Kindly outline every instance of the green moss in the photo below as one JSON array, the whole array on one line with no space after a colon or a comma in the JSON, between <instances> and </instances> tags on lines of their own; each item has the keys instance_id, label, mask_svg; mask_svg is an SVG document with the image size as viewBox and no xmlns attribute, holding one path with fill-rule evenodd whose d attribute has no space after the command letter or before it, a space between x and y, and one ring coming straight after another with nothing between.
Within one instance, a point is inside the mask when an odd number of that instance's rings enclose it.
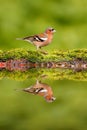
<instances>
[{"instance_id":1,"label":"green moss","mask_svg":"<svg viewBox=\"0 0 87 130\"><path fill-rule=\"evenodd\" d=\"M87 59L87 49L81 49L69 50L63 51L65 50L58 50L50 52L47 54L43 54L42 52L38 51L30 51L27 49L13 49L15 50L5 51L1 51L0 49L0 60L17 59L24 58L30 61L35 62L41 62L58 61L62 61L67 60L67 61L71 60L75 58L78 58ZM87 81L87 73L86 71L78 72L74 72L73 70L63 69L48 69L36 68L34 69L29 69L29 70L25 72L17 71L10 71L4 70L0 71L0 79L4 78L5 77L15 80L23 80L31 78L38 78L43 76L41 75L46 75L47 78L60 80L64 79L73 80L83 81Z\"/></svg>"},{"instance_id":2,"label":"green moss","mask_svg":"<svg viewBox=\"0 0 87 130\"><path fill-rule=\"evenodd\" d=\"M6 59L6 60L9 59L16 59L25 58L29 60L30 61L35 62L39 62L52 61L67 60L72 60L74 58L82 58L87 59L87 49L82 49L66 50L67 51L63 50L58 50L50 52L47 53L49 54L43 54L42 52L38 51L30 51L27 49L22 49L18 48L20 49L16 49L8 51L0 51L0 59L3 59L1 60Z\"/></svg>"},{"instance_id":3,"label":"green moss","mask_svg":"<svg viewBox=\"0 0 87 130\"><path fill-rule=\"evenodd\" d=\"M82 72L74 72L73 70L63 69L41 69L43 68L39 69L34 68L32 69L31 69L27 71L23 72L19 71L10 71L12 72L5 70L0 71L0 79L4 78L4 77L14 80L23 81L27 79L29 80L30 79L37 79L42 78L44 77L48 79L61 80L65 79L70 80L83 81L87 81L87 73L86 71Z\"/></svg>"}]
</instances>

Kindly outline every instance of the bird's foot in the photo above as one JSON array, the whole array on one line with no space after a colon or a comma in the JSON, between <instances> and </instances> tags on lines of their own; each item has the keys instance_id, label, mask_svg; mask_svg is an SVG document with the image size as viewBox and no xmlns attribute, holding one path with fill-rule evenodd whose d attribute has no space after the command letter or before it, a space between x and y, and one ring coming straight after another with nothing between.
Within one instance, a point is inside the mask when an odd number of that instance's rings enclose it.
<instances>
[{"instance_id":1,"label":"bird's foot","mask_svg":"<svg viewBox=\"0 0 87 130\"><path fill-rule=\"evenodd\" d=\"M49 52L45 51L40 50L41 53L45 55L49 54L47 53Z\"/></svg>"}]
</instances>

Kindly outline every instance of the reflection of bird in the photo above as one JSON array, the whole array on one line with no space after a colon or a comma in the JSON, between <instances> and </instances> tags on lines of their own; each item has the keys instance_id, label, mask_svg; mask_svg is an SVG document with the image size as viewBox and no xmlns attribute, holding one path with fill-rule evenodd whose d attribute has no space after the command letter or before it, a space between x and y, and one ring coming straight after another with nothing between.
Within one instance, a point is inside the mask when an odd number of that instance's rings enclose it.
<instances>
[{"instance_id":1,"label":"reflection of bird","mask_svg":"<svg viewBox=\"0 0 87 130\"><path fill-rule=\"evenodd\" d=\"M48 84L41 83L38 81L37 80L36 84L28 88L23 89L23 91L37 95L43 96L46 100L48 102L52 102L56 99L53 95L53 92L50 86L46 85Z\"/></svg>"},{"instance_id":2,"label":"reflection of bird","mask_svg":"<svg viewBox=\"0 0 87 130\"><path fill-rule=\"evenodd\" d=\"M55 29L51 28L47 28L45 32L40 34L35 35L22 38L17 38L17 40L22 40L27 41L31 43L38 48L37 49L37 50L42 47L48 45L50 42L51 44L52 38L53 40L53 35L55 31Z\"/></svg>"}]
</instances>

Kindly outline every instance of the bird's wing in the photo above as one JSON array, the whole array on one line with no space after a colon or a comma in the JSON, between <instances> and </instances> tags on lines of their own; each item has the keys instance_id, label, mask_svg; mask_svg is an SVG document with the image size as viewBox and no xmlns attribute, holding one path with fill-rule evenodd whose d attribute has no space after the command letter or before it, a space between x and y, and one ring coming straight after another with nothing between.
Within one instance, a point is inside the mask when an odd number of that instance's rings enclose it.
<instances>
[{"instance_id":1,"label":"bird's wing","mask_svg":"<svg viewBox=\"0 0 87 130\"><path fill-rule=\"evenodd\" d=\"M38 42L43 42L47 40L47 37L45 33L41 33L41 34L30 36L29 36L22 38L15 38L18 40L24 40L32 43L33 42L37 41Z\"/></svg>"},{"instance_id":2,"label":"bird's wing","mask_svg":"<svg viewBox=\"0 0 87 130\"><path fill-rule=\"evenodd\" d=\"M45 88L34 88L33 86L28 88L23 89L23 91L30 93L37 94L40 92L45 92L44 89Z\"/></svg>"},{"instance_id":3,"label":"bird's wing","mask_svg":"<svg viewBox=\"0 0 87 130\"><path fill-rule=\"evenodd\" d=\"M46 35L42 33L43 34L35 35L34 36L34 41L43 42L47 40L47 36Z\"/></svg>"}]
</instances>

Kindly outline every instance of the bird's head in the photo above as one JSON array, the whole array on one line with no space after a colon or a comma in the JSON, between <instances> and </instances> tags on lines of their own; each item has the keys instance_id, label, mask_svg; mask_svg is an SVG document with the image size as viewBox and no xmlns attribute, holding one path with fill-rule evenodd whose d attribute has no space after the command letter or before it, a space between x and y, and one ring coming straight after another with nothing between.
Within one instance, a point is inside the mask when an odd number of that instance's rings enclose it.
<instances>
[{"instance_id":1,"label":"bird's head","mask_svg":"<svg viewBox=\"0 0 87 130\"><path fill-rule=\"evenodd\" d=\"M48 96L44 97L47 102L53 102L56 98L52 96Z\"/></svg>"},{"instance_id":2,"label":"bird's head","mask_svg":"<svg viewBox=\"0 0 87 130\"><path fill-rule=\"evenodd\" d=\"M50 27L51 28L47 28L45 32L46 33L51 33L52 34L56 32L56 30Z\"/></svg>"}]
</instances>

